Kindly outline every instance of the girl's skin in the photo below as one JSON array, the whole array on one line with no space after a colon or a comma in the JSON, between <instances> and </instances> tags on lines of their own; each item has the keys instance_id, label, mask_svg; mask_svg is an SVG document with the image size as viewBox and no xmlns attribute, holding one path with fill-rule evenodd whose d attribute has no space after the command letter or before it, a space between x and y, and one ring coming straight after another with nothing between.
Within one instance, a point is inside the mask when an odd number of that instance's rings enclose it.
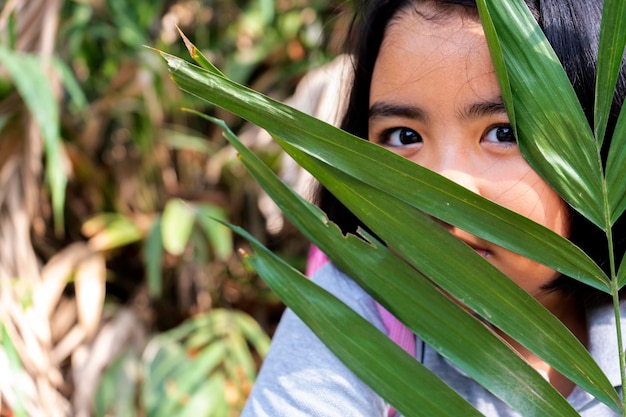
<instances>
[{"instance_id":1,"label":"girl's skin","mask_svg":"<svg viewBox=\"0 0 626 417\"><path fill-rule=\"evenodd\" d=\"M569 208L560 198L524 160L515 141L503 103L482 28L477 16L468 15L463 7L442 14L427 3L410 7L398 14L389 24L374 69L370 95L369 140L436 172L482 196L525 216L566 237L569 232ZM547 291L543 288L559 276L555 271L449 225L445 225L451 233L466 243L535 298L558 318L585 344L586 326L583 312L574 299L558 291ZM551 383L565 396L575 388L572 383L515 342L505 337L532 366L548 375Z\"/></svg>"}]
</instances>

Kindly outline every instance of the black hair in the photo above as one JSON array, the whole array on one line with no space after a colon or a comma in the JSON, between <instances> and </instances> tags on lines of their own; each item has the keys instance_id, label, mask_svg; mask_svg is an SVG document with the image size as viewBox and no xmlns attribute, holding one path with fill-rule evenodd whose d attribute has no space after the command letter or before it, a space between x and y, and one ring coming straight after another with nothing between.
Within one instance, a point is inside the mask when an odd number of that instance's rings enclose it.
<instances>
[{"instance_id":1,"label":"black hair","mask_svg":"<svg viewBox=\"0 0 626 417\"><path fill-rule=\"evenodd\" d=\"M593 116L597 59L603 0L526 0L527 5L558 56L575 90L589 123L593 125ZM351 32L350 43L354 46L351 51L354 61L354 75L350 98L341 128L361 138L368 138L368 121L370 86L375 63L389 22L401 11L418 2L429 3L438 8L463 7L476 14L475 0L366 0L357 13ZM574 210L571 210L570 240L584 251L609 274L609 264L605 233ZM320 186L317 192L317 203L327 214L329 218L340 226L344 233L354 233L358 227L364 225L353 214L326 189ZM561 276L547 286L546 290L562 291L574 295L587 305L608 301L606 295L569 277ZM618 81L605 141L601 154L605 164L612 133L626 93L626 78L623 67ZM620 261L626 251L626 219L617 221L613 230L616 260Z\"/></svg>"}]
</instances>

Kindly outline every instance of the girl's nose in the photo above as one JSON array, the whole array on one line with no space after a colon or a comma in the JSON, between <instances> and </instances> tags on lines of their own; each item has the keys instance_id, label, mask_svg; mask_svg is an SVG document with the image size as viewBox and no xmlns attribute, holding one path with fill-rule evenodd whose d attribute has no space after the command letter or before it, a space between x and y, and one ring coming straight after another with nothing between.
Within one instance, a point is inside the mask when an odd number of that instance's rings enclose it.
<instances>
[{"instance_id":1,"label":"girl's nose","mask_svg":"<svg viewBox=\"0 0 626 417\"><path fill-rule=\"evenodd\" d=\"M478 180L476 176L472 174L468 167L464 166L457 167L449 167L437 170L438 169L434 169L434 171L452 181L477 194L480 194L480 189L478 185Z\"/></svg>"},{"instance_id":2,"label":"girl's nose","mask_svg":"<svg viewBox=\"0 0 626 417\"><path fill-rule=\"evenodd\" d=\"M426 150L416 162L425 167L437 173L475 193L480 194L479 179L475 174L476 170L474 165L479 163L471 152L463 152L461 149L448 147L445 149L435 147L434 149Z\"/></svg>"}]
</instances>

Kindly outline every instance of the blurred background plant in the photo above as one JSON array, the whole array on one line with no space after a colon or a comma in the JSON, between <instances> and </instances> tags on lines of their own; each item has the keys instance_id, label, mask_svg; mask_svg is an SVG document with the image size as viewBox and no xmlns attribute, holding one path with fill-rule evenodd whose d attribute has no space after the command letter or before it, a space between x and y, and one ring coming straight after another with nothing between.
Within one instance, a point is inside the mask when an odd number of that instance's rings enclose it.
<instances>
[{"instance_id":1,"label":"blurred background plant","mask_svg":"<svg viewBox=\"0 0 626 417\"><path fill-rule=\"evenodd\" d=\"M307 72L329 61L341 51L352 5L322 0L155 0L0 0L0 362L5 370L0 380L0 416L177 415L238 416L282 306L255 275L242 267L235 250L243 244L210 217L242 225L297 266L303 268L308 244L287 225L270 228L258 205L260 192L234 158L234 154L213 126L178 109L188 107L223 118L237 129L245 130L242 123L217 109L207 109L171 84L164 62L147 45L179 55L185 54L177 26L232 79L284 100ZM280 153L251 129L245 137L277 171L283 168Z\"/></svg>"}]
</instances>

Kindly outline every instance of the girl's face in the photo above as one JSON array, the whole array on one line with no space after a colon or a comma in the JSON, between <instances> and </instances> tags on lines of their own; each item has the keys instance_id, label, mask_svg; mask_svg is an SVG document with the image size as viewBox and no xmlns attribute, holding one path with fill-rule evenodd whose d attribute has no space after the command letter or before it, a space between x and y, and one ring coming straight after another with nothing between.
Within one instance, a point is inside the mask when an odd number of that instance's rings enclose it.
<instances>
[{"instance_id":1,"label":"girl's face","mask_svg":"<svg viewBox=\"0 0 626 417\"><path fill-rule=\"evenodd\" d=\"M559 197L530 167L522 157L511 130L489 54L482 28L478 19L455 11L428 20L416 12L433 14L432 6L418 5L399 14L388 26L373 73L370 97L369 140L436 172L476 193L535 221L563 236L569 234L568 207ZM547 307L551 296L541 289L557 277L557 272L451 226L447 226L453 234L466 243Z\"/></svg>"}]
</instances>

